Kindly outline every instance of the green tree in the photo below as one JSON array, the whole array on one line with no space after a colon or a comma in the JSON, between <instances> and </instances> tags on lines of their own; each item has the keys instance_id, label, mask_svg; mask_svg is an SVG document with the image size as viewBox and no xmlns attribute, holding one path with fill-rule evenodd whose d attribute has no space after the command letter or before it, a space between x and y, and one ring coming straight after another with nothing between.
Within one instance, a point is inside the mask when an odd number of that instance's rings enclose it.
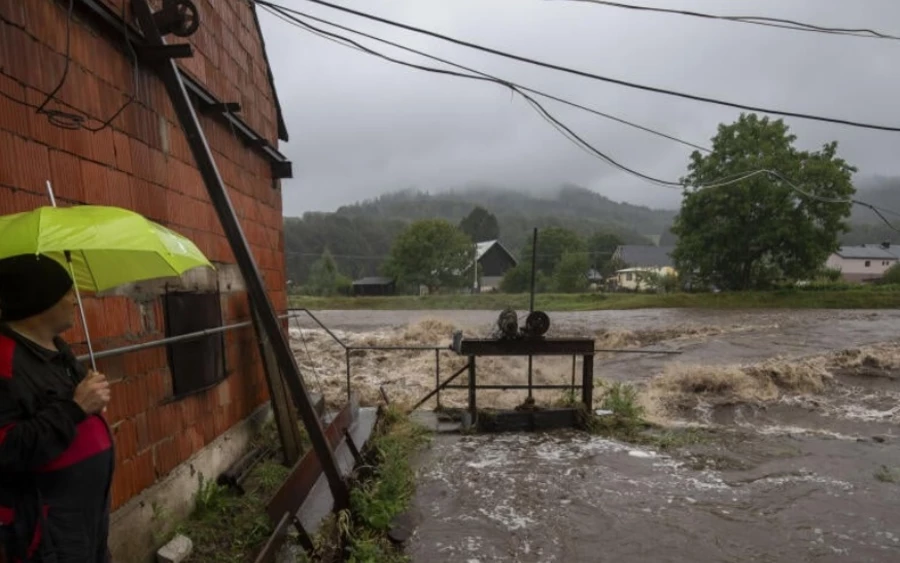
<instances>
[{"instance_id":1,"label":"green tree","mask_svg":"<svg viewBox=\"0 0 900 563\"><path fill-rule=\"evenodd\" d=\"M829 254L838 248L838 236L847 230L846 218L850 215L851 203L844 203L856 192L850 180L855 168L836 156L837 142L828 143L818 152L801 151L792 146L796 138L782 121L744 114L732 125L720 125L710 154L693 153L684 182L686 187L681 208L672 230L678 241L673 257L682 275L702 283L711 283L723 289L740 290L768 287L780 279L794 280L811 277L822 265ZM773 172L756 174L726 187L701 187L762 170ZM791 184L814 196L801 195Z\"/></svg>"},{"instance_id":2,"label":"green tree","mask_svg":"<svg viewBox=\"0 0 900 563\"><path fill-rule=\"evenodd\" d=\"M329 296L339 292L349 284L349 279L344 276L340 273L337 265L330 251L326 248L321 257L311 266L307 284L309 292L314 295Z\"/></svg>"},{"instance_id":3,"label":"green tree","mask_svg":"<svg viewBox=\"0 0 900 563\"><path fill-rule=\"evenodd\" d=\"M880 282L886 284L900 284L900 263L895 264L885 271Z\"/></svg>"},{"instance_id":4,"label":"green tree","mask_svg":"<svg viewBox=\"0 0 900 563\"><path fill-rule=\"evenodd\" d=\"M429 219L413 222L395 239L384 271L395 277L399 283L407 285L425 285L431 294L447 287L460 287L466 284L469 280L465 273L474 260L474 248L469 238L450 222L442 219Z\"/></svg>"},{"instance_id":5,"label":"green tree","mask_svg":"<svg viewBox=\"0 0 900 563\"><path fill-rule=\"evenodd\" d=\"M500 232L499 224L496 216L480 206L476 206L466 217L462 219L459 225L460 230L471 238L475 242L481 242L499 239Z\"/></svg>"},{"instance_id":6,"label":"green tree","mask_svg":"<svg viewBox=\"0 0 900 563\"><path fill-rule=\"evenodd\" d=\"M553 279L555 291L562 293L574 293L583 292L587 290L589 283L587 275L591 264L588 256L582 252L566 252L562 257L556 266Z\"/></svg>"},{"instance_id":7,"label":"green tree","mask_svg":"<svg viewBox=\"0 0 900 563\"><path fill-rule=\"evenodd\" d=\"M586 253L585 241L575 232L562 227L550 227L538 231L538 244L536 265L539 272L547 276L553 276L557 265L565 253ZM533 246L533 238L530 238L523 251L523 263L531 261Z\"/></svg>"},{"instance_id":8,"label":"green tree","mask_svg":"<svg viewBox=\"0 0 900 563\"><path fill-rule=\"evenodd\" d=\"M500 290L505 293L529 293L531 285L531 262L529 260L525 262L521 262L516 266L508 270L501 281ZM535 278L535 289L536 293L542 293L547 291L550 287L550 278L541 272L537 272Z\"/></svg>"}]
</instances>

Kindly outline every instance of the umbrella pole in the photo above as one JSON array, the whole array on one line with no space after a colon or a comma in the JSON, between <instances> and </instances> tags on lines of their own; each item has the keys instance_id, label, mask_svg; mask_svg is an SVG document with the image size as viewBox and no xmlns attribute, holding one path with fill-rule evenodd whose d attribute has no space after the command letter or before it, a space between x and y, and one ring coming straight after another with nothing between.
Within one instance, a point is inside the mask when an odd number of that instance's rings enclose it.
<instances>
[{"instance_id":1,"label":"umbrella pole","mask_svg":"<svg viewBox=\"0 0 900 563\"><path fill-rule=\"evenodd\" d=\"M73 264L70 253L67 250L65 254L71 277L72 278L82 325L84 331L92 369L97 372L96 361L90 335L82 300L77 283ZM46 180L46 186L52 207L57 207L54 192L50 180Z\"/></svg>"},{"instance_id":2,"label":"umbrella pole","mask_svg":"<svg viewBox=\"0 0 900 563\"><path fill-rule=\"evenodd\" d=\"M76 282L72 284L75 291L78 307L88 349L91 366L94 371L97 371L96 361L85 313L82 300L79 289ZM73 279L73 283L75 280L75 272L70 253L67 250L65 254L69 267L70 273Z\"/></svg>"}]
</instances>

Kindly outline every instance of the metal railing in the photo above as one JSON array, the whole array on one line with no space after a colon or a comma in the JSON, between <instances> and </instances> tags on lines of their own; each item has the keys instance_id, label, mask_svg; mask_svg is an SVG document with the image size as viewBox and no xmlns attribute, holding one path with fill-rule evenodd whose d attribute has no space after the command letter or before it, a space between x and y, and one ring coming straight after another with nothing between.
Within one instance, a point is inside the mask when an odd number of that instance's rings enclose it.
<instances>
[{"instance_id":1,"label":"metal railing","mask_svg":"<svg viewBox=\"0 0 900 563\"><path fill-rule=\"evenodd\" d=\"M469 363L452 373L448 379L441 381L442 367L441 352L452 353L450 346L422 345L398 346L394 345L376 346L371 345L355 346L344 341L312 312L304 308L288 310L287 314L279 315L280 320L298 319L304 316L308 317L336 343L343 349L345 357L346 395L350 400L352 388L352 353L358 351L404 352L433 352L435 367L435 387L415 404L412 410L419 408L431 398L435 398L437 407L441 408L441 390L465 390L468 385L450 385L469 368ZM212 335L253 327L252 321L244 321L189 333L95 352L95 358L99 360L162 346L198 340ZM604 349L595 349L594 353L678 355L681 351L634 349ZM576 373L577 355L572 355L571 383L567 384L545 385L530 385L535 389L576 389ZM528 389L529 385L505 384L503 385L477 386L486 389ZM88 354L77 356L79 361L89 360Z\"/></svg>"}]
</instances>

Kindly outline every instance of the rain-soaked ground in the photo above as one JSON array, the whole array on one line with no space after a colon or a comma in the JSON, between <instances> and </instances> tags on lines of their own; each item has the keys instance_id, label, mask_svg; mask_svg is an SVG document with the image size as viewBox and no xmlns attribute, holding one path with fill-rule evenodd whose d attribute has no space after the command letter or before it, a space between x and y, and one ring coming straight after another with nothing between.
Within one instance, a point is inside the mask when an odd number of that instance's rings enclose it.
<instances>
[{"instance_id":1,"label":"rain-soaked ground","mask_svg":"<svg viewBox=\"0 0 900 563\"><path fill-rule=\"evenodd\" d=\"M407 549L414 562L719 562L900 562L900 311L702 311L668 310L550 314L556 333L604 335L607 330L639 347L682 351L680 356L619 355L598 358L597 378L637 382L671 402L664 421L681 433L686 422L703 425L689 444L664 451L575 432L492 435L439 435L421 456L414 514L417 527ZM349 334L398 329L424 319L437 319L476 332L488 329L497 312L352 312L321 312L321 319Z\"/></svg>"}]
</instances>

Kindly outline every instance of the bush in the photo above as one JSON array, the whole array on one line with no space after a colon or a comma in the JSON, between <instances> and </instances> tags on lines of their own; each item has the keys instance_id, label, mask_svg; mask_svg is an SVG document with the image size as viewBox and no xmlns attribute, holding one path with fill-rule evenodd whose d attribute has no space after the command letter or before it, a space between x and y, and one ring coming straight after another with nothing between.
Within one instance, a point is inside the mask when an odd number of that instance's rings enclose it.
<instances>
[{"instance_id":1,"label":"bush","mask_svg":"<svg viewBox=\"0 0 900 563\"><path fill-rule=\"evenodd\" d=\"M900 284L900 262L890 267L884 274L880 282L880 283L888 285L891 284Z\"/></svg>"}]
</instances>

